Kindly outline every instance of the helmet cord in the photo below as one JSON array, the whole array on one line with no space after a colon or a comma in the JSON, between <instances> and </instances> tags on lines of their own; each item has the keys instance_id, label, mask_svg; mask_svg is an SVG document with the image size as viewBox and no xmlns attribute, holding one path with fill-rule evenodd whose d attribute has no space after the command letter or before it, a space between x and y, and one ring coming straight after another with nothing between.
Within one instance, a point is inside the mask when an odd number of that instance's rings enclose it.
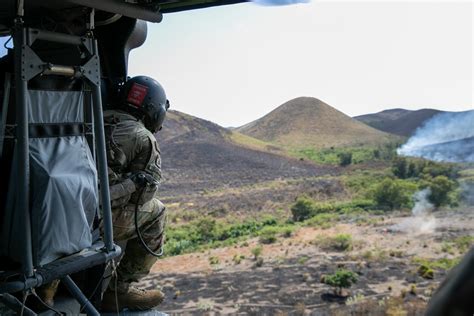
<instances>
[{"instance_id":1,"label":"helmet cord","mask_svg":"<svg viewBox=\"0 0 474 316\"><path fill-rule=\"evenodd\" d=\"M137 201L135 205L134 217L136 234L142 245L149 254L155 257L159 257L163 256L163 247L161 247L159 254L155 252L149 248L149 247L144 240L140 231L138 223L138 213L139 203L143 194L146 188L142 188L137 199Z\"/></svg>"}]
</instances>

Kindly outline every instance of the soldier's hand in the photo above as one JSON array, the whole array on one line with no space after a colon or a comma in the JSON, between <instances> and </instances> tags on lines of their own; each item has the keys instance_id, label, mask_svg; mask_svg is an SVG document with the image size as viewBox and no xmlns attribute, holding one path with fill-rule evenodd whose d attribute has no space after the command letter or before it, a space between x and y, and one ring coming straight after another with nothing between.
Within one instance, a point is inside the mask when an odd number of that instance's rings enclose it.
<instances>
[{"instance_id":1,"label":"soldier's hand","mask_svg":"<svg viewBox=\"0 0 474 316\"><path fill-rule=\"evenodd\" d=\"M134 173L130 178L136 185L139 188L143 188L149 186L154 186L158 185L158 181L155 179L149 174L145 172L141 171Z\"/></svg>"}]
</instances>

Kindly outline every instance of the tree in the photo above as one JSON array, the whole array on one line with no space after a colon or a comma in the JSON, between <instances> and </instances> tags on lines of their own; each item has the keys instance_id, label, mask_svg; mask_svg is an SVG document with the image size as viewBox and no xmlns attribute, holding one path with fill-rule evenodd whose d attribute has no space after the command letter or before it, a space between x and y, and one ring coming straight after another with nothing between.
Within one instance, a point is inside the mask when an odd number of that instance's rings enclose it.
<instances>
[{"instance_id":1,"label":"tree","mask_svg":"<svg viewBox=\"0 0 474 316\"><path fill-rule=\"evenodd\" d=\"M346 166L351 164L352 162L352 153L350 152L342 152L338 154L339 161L339 165L342 166Z\"/></svg>"},{"instance_id":2,"label":"tree","mask_svg":"<svg viewBox=\"0 0 474 316\"><path fill-rule=\"evenodd\" d=\"M415 192L417 188L415 184L406 181L395 179L386 178L380 183L376 186L373 192L374 199L379 207L388 208L392 210L398 208L411 206L412 198L413 193Z\"/></svg>"},{"instance_id":3,"label":"tree","mask_svg":"<svg viewBox=\"0 0 474 316\"><path fill-rule=\"evenodd\" d=\"M326 284L334 287L334 292L337 296L342 294L342 289L344 288L348 288L352 286L352 284L356 283L358 279L357 274L351 271L344 269L339 269L333 274L325 276L323 281Z\"/></svg>"},{"instance_id":4,"label":"tree","mask_svg":"<svg viewBox=\"0 0 474 316\"><path fill-rule=\"evenodd\" d=\"M251 252L254 257L255 260L257 260L260 256L262 252L263 248L261 246L257 246L257 247L251 249Z\"/></svg>"},{"instance_id":5,"label":"tree","mask_svg":"<svg viewBox=\"0 0 474 316\"><path fill-rule=\"evenodd\" d=\"M210 217L206 216L197 221L196 226L196 233L198 234L198 238L202 240L203 241L210 241L214 239L215 238L216 228L217 228L215 219L214 219Z\"/></svg>"},{"instance_id":6,"label":"tree","mask_svg":"<svg viewBox=\"0 0 474 316\"><path fill-rule=\"evenodd\" d=\"M373 152L373 157L376 159L380 159L381 155L380 150L378 149L374 149Z\"/></svg>"},{"instance_id":7,"label":"tree","mask_svg":"<svg viewBox=\"0 0 474 316\"><path fill-rule=\"evenodd\" d=\"M438 176L429 181L428 185L431 189L431 193L429 197L430 202L434 204L437 207L451 203L450 194L455 188L455 182L449 179L445 176Z\"/></svg>"},{"instance_id":8,"label":"tree","mask_svg":"<svg viewBox=\"0 0 474 316\"><path fill-rule=\"evenodd\" d=\"M411 161L408 165L407 176L409 178L419 177L418 176L420 172L420 171L415 162Z\"/></svg>"},{"instance_id":9,"label":"tree","mask_svg":"<svg viewBox=\"0 0 474 316\"><path fill-rule=\"evenodd\" d=\"M311 217L313 212L314 205L314 201L307 197L302 196L298 198L291 208L291 211L293 218L294 221L302 221Z\"/></svg>"},{"instance_id":10,"label":"tree","mask_svg":"<svg viewBox=\"0 0 474 316\"><path fill-rule=\"evenodd\" d=\"M401 179L403 179L407 178L407 161L405 158L401 157L397 157L393 162L392 167L392 171L395 176Z\"/></svg>"}]
</instances>

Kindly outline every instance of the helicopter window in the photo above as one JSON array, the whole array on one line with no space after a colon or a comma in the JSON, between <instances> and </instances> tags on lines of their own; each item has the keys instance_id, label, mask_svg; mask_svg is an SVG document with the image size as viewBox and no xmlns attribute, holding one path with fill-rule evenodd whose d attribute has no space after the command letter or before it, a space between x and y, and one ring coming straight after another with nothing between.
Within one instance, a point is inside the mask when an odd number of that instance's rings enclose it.
<instances>
[{"instance_id":1,"label":"helicopter window","mask_svg":"<svg viewBox=\"0 0 474 316\"><path fill-rule=\"evenodd\" d=\"M11 38L12 37L2 36L4 37L0 37L0 58L6 55L7 53L7 49L9 48L13 48L13 44Z\"/></svg>"}]
</instances>

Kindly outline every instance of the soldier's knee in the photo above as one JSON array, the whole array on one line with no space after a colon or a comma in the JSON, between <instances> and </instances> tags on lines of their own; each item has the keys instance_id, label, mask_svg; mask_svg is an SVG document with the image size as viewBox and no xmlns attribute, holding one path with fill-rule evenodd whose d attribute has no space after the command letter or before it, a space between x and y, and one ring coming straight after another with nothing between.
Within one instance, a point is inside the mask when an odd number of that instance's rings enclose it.
<instances>
[{"instance_id":1,"label":"soldier's knee","mask_svg":"<svg viewBox=\"0 0 474 316\"><path fill-rule=\"evenodd\" d=\"M165 214L166 212L166 208L164 204L159 200L155 198L153 198L152 201L152 205L153 213L157 214L157 215L161 216L161 214Z\"/></svg>"}]
</instances>

